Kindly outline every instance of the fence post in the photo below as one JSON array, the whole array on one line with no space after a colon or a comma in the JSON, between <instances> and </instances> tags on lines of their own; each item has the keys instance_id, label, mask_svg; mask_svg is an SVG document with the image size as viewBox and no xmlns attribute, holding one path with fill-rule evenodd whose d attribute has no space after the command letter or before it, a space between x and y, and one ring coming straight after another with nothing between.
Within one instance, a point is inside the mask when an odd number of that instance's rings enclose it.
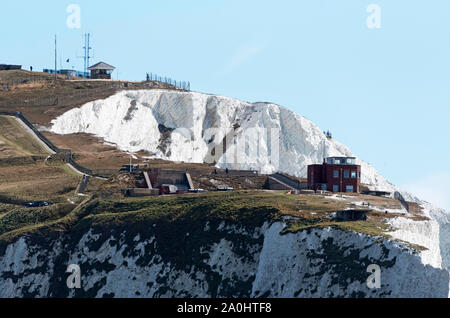
<instances>
[{"instance_id":1,"label":"fence post","mask_svg":"<svg viewBox=\"0 0 450 318\"><path fill-rule=\"evenodd\" d=\"M190 81L178 81L166 76L160 76L157 74L151 73L147 73L147 78L151 79L149 80L164 83L173 86L182 90L186 90L190 91L191 90L191 86Z\"/></svg>"}]
</instances>

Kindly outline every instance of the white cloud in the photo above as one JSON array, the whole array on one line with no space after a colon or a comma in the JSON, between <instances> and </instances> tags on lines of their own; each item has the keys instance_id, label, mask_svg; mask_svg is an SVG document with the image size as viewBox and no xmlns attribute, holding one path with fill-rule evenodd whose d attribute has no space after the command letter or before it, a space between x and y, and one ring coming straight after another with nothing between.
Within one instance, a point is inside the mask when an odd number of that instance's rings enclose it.
<instances>
[{"instance_id":1,"label":"white cloud","mask_svg":"<svg viewBox=\"0 0 450 318\"><path fill-rule=\"evenodd\" d=\"M402 188L415 195L419 198L423 200L427 201L438 207L443 208L450 212L450 172L443 172L430 175L424 178L405 185Z\"/></svg>"},{"instance_id":2,"label":"white cloud","mask_svg":"<svg viewBox=\"0 0 450 318\"><path fill-rule=\"evenodd\" d=\"M254 56L258 54L264 49L264 45L258 44L248 44L237 49L223 69L220 73L220 75L226 75L230 73L243 64L248 60Z\"/></svg>"}]
</instances>

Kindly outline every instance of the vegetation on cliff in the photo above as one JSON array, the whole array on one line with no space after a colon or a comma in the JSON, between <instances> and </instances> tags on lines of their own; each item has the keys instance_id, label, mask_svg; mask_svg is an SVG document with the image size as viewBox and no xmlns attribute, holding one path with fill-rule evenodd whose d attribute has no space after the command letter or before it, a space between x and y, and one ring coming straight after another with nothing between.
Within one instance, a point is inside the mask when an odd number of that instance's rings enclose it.
<instances>
[{"instance_id":1,"label":"vegetation on cliff","mask_svg":"<svg viewBox=\"0 0 450 318\"><path fill-rule=\"evenodd\" d=\"M237 191L232 193L216 192L195 195L150 197L146 198L99 198L96 194L86 198L84 202L72 210L69 204L59 204L52 207L29 209L18 208L5 212L0 212L0 245L10 242L21 236L51 236L63 232L76 231L86 233L90 227L107 231L114 228L120 228L138 232L145 232L145 229L157 223L171 224L174 233L178 230L176 226L183 226L185 231L192 227L204 227L207 222L215 222L227 221L247 226L260 226L265 223L282 219L289 225L283 233L294 232L319 227L334 227L349 231L387 237L387 233L390 229L385 220L396 215L372 211L367 221L353 222L340 222L333 220L332 213L347 206L346 202L330 199L325 196L307 195L298 196L274 191Z\"/></svg>"}]
</instances>

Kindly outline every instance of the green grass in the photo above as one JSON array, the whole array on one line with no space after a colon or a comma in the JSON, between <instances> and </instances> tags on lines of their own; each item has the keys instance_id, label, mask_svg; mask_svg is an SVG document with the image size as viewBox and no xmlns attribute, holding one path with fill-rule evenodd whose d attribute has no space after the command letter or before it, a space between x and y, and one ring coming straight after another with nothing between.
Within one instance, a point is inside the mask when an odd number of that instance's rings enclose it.
<instances>
[{"instance_id":1,"label":"green grass","mask_svg":"<svg viewBox=\"0 0 450 318\"><path fill-rule=\"evenodd\" d=\"M15 118L6 116L0 116L0 139L4 142L11 147L15 149L23 154L30 155L40 155L42 156L50 153L30 134L17 122Z\"/></svg>"},{"instance_id":2,"label":"green grass","mask_svg":"<svg viewBox=\"0 0 450 318\"><path fill-rule=\"evenodd\" d=\"M0 219L5 214L13 209L15 206L10 204L2 203L0 201Z\"/></svg>"},{"instance_id":3,"label":"green grass","mask_svg":"<svg viewBox=\"0 0 450 318\"><path fill-rule=\"evenodd\" d=\"M72 169L66 164L62 164L64 165L60 165L59 168L61 168L63 171L72 176L82 178L79 176L81 176L80 174L76 172Z\"/></svg>"},{"instance_id":4,"label":"green grass","mask_svg":"<svg viewBox=\"0 0 450 318\"><path fill-rule=\"evenodd\" d=\"M254 211L270 210L277 211L275 206L278 196L267 194L257 194L229 193L207 193L209 194L178 196L174 196L143 198L139 199L131 198L120 200L109 200L99 201L98 205L90 212L96 223L106 223L102 220L119 220L123 218L129 219L130 215L137 218L163 218L172 221L182 218L188 217L193 220L199 219L218 218L244 222L246 221L251 222L251 217L255 216Z\"/></svg>"},{"instance_id":5,"label":"green grass","mask_svg":"<svg viewBox=\"0 0 450 318\"><path fill-rule=\"evenodd\" d=\"M354 221L350 222L326 221L309 222L304 220L294 222L286 229L284 233L293 233L307 229L314 228L326 228L330 227L337 228L341 229L345 231L352 232L367 234L373 236L382 236L387 238L391 238L387 233L393 229L386 224L379 221Z\"/></svg>"},{"instance_id":6,"label":"green grass","mask_svg":"<svg viewBox=\"0 0 450 318\"><path fill-rule=\"evenodd\" d=\"M67 198L72 195L81 178L63 162L63 157L56 155L51 156L51 160L45 161L49 154L43 146L21 125L13 117L5 116L0 116L0 225L0 235L16 230L62 218L73 209L73 205L67 204ZM36 210L22 208L24 202L37 201L49 201L57 204L51 207Z\"/></svg>"},{"instance_id":7,"label":"green grass","mask_svg":"<svg viewBox=\"0 0 450 318\"><path fill-rule=\"evenodd\" d=\"M172 196L141 198L129 198L120 200L114 199L104 200L100 201L98 205L90 214L104 217L121 214L133 214L136 216L143 214L162 216L173 219L188 215L192 218L209 216L233 220L242 220L251 213L249 211L256 210L271 209L277 212L277 216L286 215L290 215L307 219L325 218L338 209L344 207L338 202L328 202L316 196L301 196L287 195L282 192L242 191L231 192L233 193L214 192L197 195ZM312 210L316 213L314 216L310 215ZM306 201L306 205L302 204ZM302 201L299 202L300 197Z\"/></svg>"},{"instance_id":8,"label":"green grass","mask_svg":"<svg viewBox=\"0 0 450 318\"><path fill-rule=\"evenodd\" d=\"M19 236L42 235L46 236L63 231L75 231L79 233L84 233L91 228L99 228L103 231L113 228L145 231L154 224L163 224L174 233L204 226L208 221L216 224L221 221L229 221L252 227L260 226L267 221L271 222L279 219L284 215L294 216L289 226L282 234L298 232L314 228L335 228L350 232L363 233L372 236L391 238L387 233L392 230L377 213L367 221L347 222L333 222L330 217L331 213L342 207L340 202L328 201L318 196L303 196L287 195L281 192L240 191L231 193L216 192L196 195L148 197L144 198L108 199L100 199L96 196L87 198L77 207L62 204L50 209L39 209L35 211L15 210L0 218L0 244L4 244ZM414 249L419 250L423 247L410 245Z\"/></svg>"},{"instance_id":9,"label":"green grass","mask_svg":"<svg viewBox=\"0 0 450 318\"><path fill-rule=\"evenodd\" d=\"M108 228L120 226L145 228L155 222L162 222L190 224L195 227L207 220L228 220L250 225L255 225L279 216L279 211L273 205L279 198L277 194L259 194L253 195L238 193L229 194L225 193L209 193L196 196L192 195L143 198L115 199L103 200L88 197L83 203L69 213L58 219L52 217L48 219L31 216L25 221L20 222L20 213L12 214L14 217L4 219L3 229L13 229L9 232L1 231L0 242L7 243L19 236L42 235L50 235L55 232L65 231L75 228L79 229L97 226Z\"/></svg>"},{"instance_id":10,"label":"green grass","mask_svg":"<svg viewBox=\"0 0 450 318\"><path fill-rule=\"evenodd\" d=\"M49 218L42 217L42 215L36 217L35 221L30 221L33 217L32 215L26 222L20 221L18 217L11 217L12 221L4 222L3 228L15 228L12 230L4 233L0 235L0 248L4 247L19 237L25 236L48 237L54 234L70 230L80 220L84 217L92 204L96 203L91 201L92 197L87 197L83 202L76 207L65 205L56 206L56 210L49 214ZM60 215L67 214L59 219L54 216L58 214ZM20 226L14 226L14 225L20 223ZM66 213L70 208L70 213Z\"/></svg>"},{"instance_id":11,"label":"green grass","mask_svg":"<svg viewBox=\"0 0 450 318\"><path fill-rule=\"evenodd\" d=\"M209 221L226 220L250 226L262 225L265 221L275 220L284 215L290 215L307 221L309 225L326 221L330 213L340 206L325 201L321 203L319 197L309 196L301 196L303 204L299 204L299 196L286 195L282 192L240 191L231 193L217 192L194 195L115 199L87 199L75 209L66 215L67 211L59 212L64 216L57 220L55 214L49 215L47 220L43 213L40 218L33 214L20 223L17 219L23 214L18 212L5 219L3 225L3 229L13 229L9 232L1 231L0 240L7 239L28 233L47 233L60 230L61 228L68 229L75 227L79 229L93 226L106 228L119 226L132 227L147 227L156 222L180 223L195 226ZM312 216L309 212L304 211L299 208L315 209L316 215Z\"/></svg>"},{"instance_id":12,"label":"green grass","mask_svg":"<svg viewBox=\"0 0 450 318\"><path fill-rule=\"evenodd\" d=\"M3 214L0 220L0 235L9 232L32 225L59 219L65 216L73 210L73 205L69 204L59 204L47 207L33 208L18 207L7 213Z\"/></svg>"}]
</instances>

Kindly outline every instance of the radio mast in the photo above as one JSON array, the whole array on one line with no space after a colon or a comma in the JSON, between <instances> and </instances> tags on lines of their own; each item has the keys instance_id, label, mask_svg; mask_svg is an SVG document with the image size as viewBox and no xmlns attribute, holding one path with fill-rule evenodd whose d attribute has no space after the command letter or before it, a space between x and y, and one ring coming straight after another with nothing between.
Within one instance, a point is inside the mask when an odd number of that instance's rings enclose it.
<instances>
[{"instance_id":1,"label":"radio mast","mask_svg":"<svg viewBox=\"0 0 450 318\"><path fill-rule=\"evenodd\" d=\"M55 80L57 80L57 36L55 33Z\"/></svg>"},{"instance_id":2,"label":"radio mast","mask_svg":"<svg viewBox=\"0 0 450 318\"><path fill-rule=\"evenodd\" d=\"M83 56L82 56L78 58L83 58L84 62L84 68L83 70L85 74L87 73L87 69L88 69L90 65L89 64L90 58L92 57L90 53L92 49L91 45L90 47L90 41L91 35L90 33L86 33L82 36L84 36L84 44L83 48L84 52Z\"/></svg>"}]
</instances>

